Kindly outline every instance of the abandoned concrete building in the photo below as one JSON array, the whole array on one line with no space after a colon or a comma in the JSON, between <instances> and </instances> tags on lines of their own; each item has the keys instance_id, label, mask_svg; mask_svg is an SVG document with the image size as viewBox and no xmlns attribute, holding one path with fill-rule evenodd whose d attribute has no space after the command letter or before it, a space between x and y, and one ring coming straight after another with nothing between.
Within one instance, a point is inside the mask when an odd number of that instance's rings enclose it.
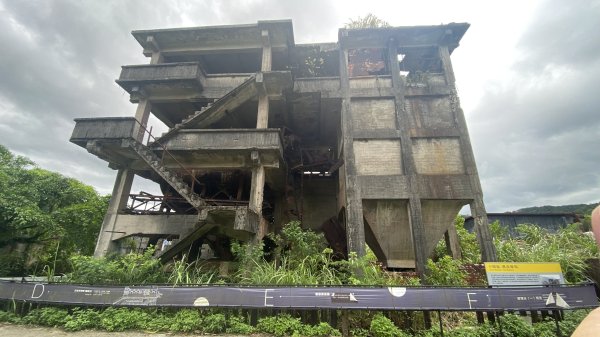
<instances>
[{"instance_id":1,"label":"abandoned concrete building","mask_svg":"<svg viewBox=\"0 0 600 337\"><path fill-rule=\"evenodd\" d=\"M216 259L231 260L229 246L232 240L246 241L259 240L291 220L300 220L305 228L322 231L335 252L364 254L367 244L387 268L415 268L420 272L439 239L454 240L452 221L463 206L469 203L485 262L495 260L495 252L489 232L481 188L463 112L460 108L450 56L469 26L465 23L425 26L354 29L340 29L337 43L295 44L291 20L282 20L243 25L147 30L133 32L150 64L123 66L118 83L138 106L134 117L77 119L71 141L104 160L117 172L113 193L97 244L96 257L124 248L134 237L140 245L159 244L159 258L167 261L181 254L201 256L209 250ZM164 195L130 194L134 174L159 184ZM160 136L152 136L146 125L151 113L170 129Z\"/></svg>"}]
</instances>

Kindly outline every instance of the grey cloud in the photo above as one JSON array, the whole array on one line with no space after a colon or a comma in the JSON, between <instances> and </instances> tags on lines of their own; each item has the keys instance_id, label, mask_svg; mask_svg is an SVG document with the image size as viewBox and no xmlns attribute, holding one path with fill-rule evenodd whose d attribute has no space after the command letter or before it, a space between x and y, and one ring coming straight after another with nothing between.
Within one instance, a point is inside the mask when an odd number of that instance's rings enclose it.
<instances>
[{"instance_id":1,"label":"grey cloud","mask_svg":"<svg viewBox=\"0 0 600 337\"><path fill-rule=\"evenodd\" d=\"M488 208L494 211L505 211L528 206L547 204L562 204L592 202L600 199L600 173L597 169L600 159L600 153L597 149L600 142L600 120L598 112L600 97L597 93L600 82L600 39L592 39L600 27L600 7L597 2L571 2L549 1L541 6L528 30L524 32L517 50L523 57L512 66L510 83L491 82L478 106L470 115L470 129Z\"/></svg>"},{"instance_id":2,"label":"grey cloud","mask_svg":"<svg viewBox=\"0 0 600 337\"><path fill-rule=\"evenodd\" d=\"M545 2L540 6L534 29L527 31L519 41L519 45L524 54L525 59L520 66L524 69L540 70L538 68L552 64L574 67L582 67L592 63L597 63L600 52L600 40L597 35L600 30L600 0L574 0L570 1L552 0Z\"/></svg>"}]
</instances>

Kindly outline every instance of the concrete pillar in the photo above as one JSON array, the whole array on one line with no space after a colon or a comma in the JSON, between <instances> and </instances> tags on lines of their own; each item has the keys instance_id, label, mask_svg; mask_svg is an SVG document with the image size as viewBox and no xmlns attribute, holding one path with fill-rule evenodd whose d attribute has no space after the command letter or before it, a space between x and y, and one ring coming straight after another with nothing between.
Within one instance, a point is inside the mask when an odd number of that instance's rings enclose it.
<instances>
[{"instance_id":1,"label":"concrete pillar","mask_svg":"<svg viewBox=\"0 0 600 337\"><path fill-rule=\"evenodd\" d=\"M471 214L474 220L474 229L477 235L477 239L480 246L480 250L483 262L490 262L497 261L497 256L496 249L493 243L493 238L489 229L489 225L486 211L484 206L482 196L478 194L470 204Z\"/></svg>"},{"instance_id":2,"label":"concrete pillar","mask_svg":"<svg viewBox=\"0 0 600 337\"><path fill-rule=\"evenodd\" d=\"M265 90L259 90L258 104L257 123L256 128L260 129L263 128L268 128L269 99L267 94ZM262 51L262 55L261 72L266 72L271 71L272 67L272 50L270 42L269 34L268 30L261 30L261 37L263 46ZM262 76L261 81L262 83Z\"/></svg>"},{"instance_id":3,"label":"concrete pillar","mask_svg":"<svg viewBox=\"0 0 600 337\"><path fill-rule=\"evenodd\" d=\"M261 33L261 38L263 47L262 52L261 72L262 71L271 71L272 65L272 48L270 42L270 38L268 30L262 30Z\"/></svg>"},{"instance_id":4,"label":"concrete pillar","mask_svg":"<svg viewBox=\"0 0 600 337\"><path fill-rule=\"evenodd\" d=\"M144 98L139 101L135 115L135 119L141 124L136 124L134 133L137 135L134 138L138 141L143 143L146 138L147 140L149 136L145 129L147 125L151 108L151 104L148 99Z\"/></svg>"},{"instance_id":5,"label":"concrete pillar","mask_svg":"<svg viewBox=\"0 0 600 337\"><path fill-rule=\"evenodd\" d=\"M265 175L265 171L264 166L259 164L252 169L252 176L249 205L249 208L257 214L262 214L262 207L264 191Z\"/></svg>"},{"instance_id":6,"label":"concrete pillar","mask_svg":"<svg viewBox=\"0 0 600 337\"><path fill-rule=\"evenodd\" d=\"M349 85L348 62L348 50L340 47L340 86L342 93L341 126L342 132L342 142L341 155L344 161L343 170L345 189L345 221L346 237L348 253L354 252L359 256L364 256L366 250L364 221L362 201L359 184L357 182L357 175L354 152L353 133L353 129L351 115L351 99Z\"/></svg>"},{"instance_id":7,"label":"concrete pillar","mask_svg":"<svg viewBox=\"0 0 600 337\"><path fill-rule=\"evenodd\" d=\"M268 128L269 101L269 99L266 93L260 93L259 95L258 104L257 123L256 127L257 129L261 129Z\"/></svg>"},{"instance_id":8,"label":"concrete pillar","mask_svg":"<svg viewBox=\"0 0 600 337\"><path fill-rule=\"evenodd\" d=\"M117 173L116 181L113 189L112 196L109 202L108 209L103 221L100 233L99 234L94 254L95 257L105 256L107 253L115 251L117 247L113 243L112 239L115 233L114 232L116 226L117 216L119 212L126 207L132 184L134 175L127 169L119 169Z\"/></svg>"}]
</instances>

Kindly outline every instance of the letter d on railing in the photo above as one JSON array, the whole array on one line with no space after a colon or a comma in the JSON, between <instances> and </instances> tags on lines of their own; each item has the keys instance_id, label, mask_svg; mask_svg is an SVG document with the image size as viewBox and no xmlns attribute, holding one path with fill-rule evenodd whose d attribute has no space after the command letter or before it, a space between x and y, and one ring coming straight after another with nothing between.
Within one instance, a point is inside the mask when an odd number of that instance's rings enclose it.
<instances>
[{"instance_id":1,"label":"letter d on railing","mask_svg":"<svg viewBox=\"0 0 600 337\"><path fill-rule=\"evenodd\" d=\"M44 294L45 288L44 284L35 284L32 292L31 297L33 299L37 299L41 297ZM36 296L36 291L38 290L38 286L41 287L40 292L39 290L39 295Z\"/></svg>"}]
</instances>

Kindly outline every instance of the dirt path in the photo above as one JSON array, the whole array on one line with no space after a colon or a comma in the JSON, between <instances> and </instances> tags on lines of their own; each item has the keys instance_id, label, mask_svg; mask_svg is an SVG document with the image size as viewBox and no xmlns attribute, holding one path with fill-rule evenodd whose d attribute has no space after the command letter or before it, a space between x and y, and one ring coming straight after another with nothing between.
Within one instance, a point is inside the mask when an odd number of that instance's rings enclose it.
<instances>
[{"instance_id":1,"label":"dirt path","mask_svg":"<svg viewBox=\"0 0 600 337\"><path fill-rule=\"evenodd\" d=\"M185 337L198 336L191 334L152 333L136 332L108 332L91 330L74 332L67 332L61 329L33 326L15 325L0 323L0 336L5 337L44 337L48 336L53 337L108 337L112 336L127 337ZM242 336L227 335L227 337L240 337ZM211 337L219 337L215 335L211 335Z\"/></svg>"}]
</instances>

